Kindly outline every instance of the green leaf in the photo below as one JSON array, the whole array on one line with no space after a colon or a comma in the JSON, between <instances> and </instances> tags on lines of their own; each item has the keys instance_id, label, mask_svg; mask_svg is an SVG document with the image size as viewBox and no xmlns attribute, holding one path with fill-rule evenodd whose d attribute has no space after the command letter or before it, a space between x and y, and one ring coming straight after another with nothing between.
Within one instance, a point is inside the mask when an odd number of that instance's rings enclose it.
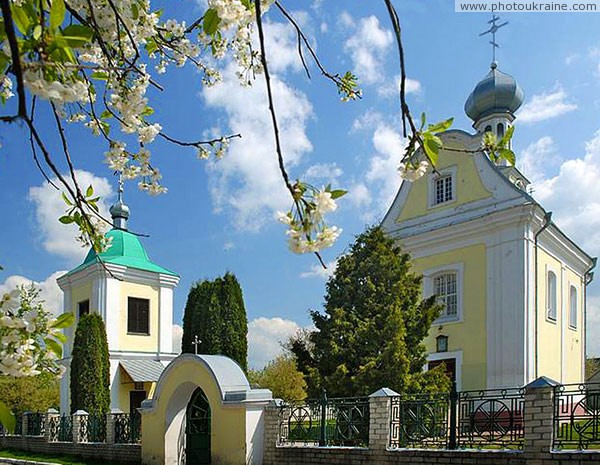
<instances>
[{"instance_id":1,"label":"green leaf","mask_svg":"<svg viewBox=\"0 0 600 465\"><path fill-rule=\"evenodd\" d=\"M113 114L108 110L105 110L101 113L100 118L103 119L107 119L112 118Z\"/></svg>"},{"instance_id":2,"label":"green leaf","mask_svg":"<svg viewBox=\"0 0 600 465\"><path fill-rule=\"evenodd\" d=\"M36 25L33 31L33 37L35 40L39 40L41 36L42 32L42 28L40 24Z\"/></svg>"},{"instance_id":3,"label":"green leaf","mask_svg":"<svg viewBox=\"0 0 600 465\"><path fill-rule=\"evenodd\" d=\"M51 326L51 328L57 329L61 329L66 328L70 326L74 323L75 319L75 317L73 313L70 312L61 314Z\"/></svg>"},{"instance_id":4,"label":"green leaf","mask_svg":"<svg viewBox=\"0 0 600 465\"><path fill-rule=\"evenodd\" d=\"M505 148L501 148L497 151L499 152L499 156L507 161L510 165L515 166L516 158L516 157L513 151L509 149Z\"/></svg>"},{"instance_id":5,"label":"green leaf","mask_svg":"<svg viewBox=\"0 0 600 465\"><path fill-rule=\"evenodd\" d=\"M334 190L330 191L331 196L334 200L341 197L347 193L347 192L348 191L344 190L336 189L338 190Z\"/></svg>"},{"instance_id":6,"label":"green leaf","mask_svg":"<svg viewBox=\"0 0 600 465\"><path fill-rule=\"evenodd\" d=\"M62 358L63 349L61 345L58 342L51 338L45 338L44 341L46 344L49 350L56 354L58 358Z\"/></svg>"},{"instance_id":7,"label":"green leaf","mask_svg":"<svg viewBox=\"0 0 600 465\"><path fill-rule=\"evenodd\" d=\"M4 403L0 401L0 422L4 427L10 433L14 432L16 425L16 418L10 410Z\"/></svg>"},{"instance_id":8,"label":"green leaf","mask_svg":"<svg viewBox=\"0 0 600 465\"><path fill-rule=\"evenodd\" d=\"M18 29L23 35L27 35L30 25L31 27L32 22L28 15L22 7L16 6L13 4L11 9L12 17L13 15L13 20Z\"/></svg>"},{"instance_id":9,"label":"green leaf","mask_svg":"<svg viewBox=\"0 0 600 465\"><path fill-rule=\"evenodd\" d=\"M50 10L50 28L53 30L57 29L62 23L64 19L66 11L64 0L52 0L52 4Z\"/></svg>"},{"instance_id":10,"label":"green leaf","mask_svg":"<svg viewBox=\"0 0 600 465\"><path fill-rule=\"evenodd\" d=\"M151 116L153 113L154 115L154 110L152 107L146 106L144 110L141 113L142 116Z\"/></svg>"},{"instance_id":11,"label":"green leaf","mask_svg":"<svg viewBox=\"0 0 600 465\"><path fill-rule=\"evenodd\" d=\"M241 3L249 10L253 9L252 8L251 0L241 0Z\"/></svg>"},{"instance_id":12,"label":"green leaf","mask_svg":"<svg viewBox=\"0 0 600 465\"><path fill-rule=\"evenodd\" d=\"M94 31L91 28L77 24L74 24L67 27L62 30L62 34L64 38L71 47L80 47L92 41L94 35Z\"/></svg>"},{"instance_id":13,"label":"green leaf","mask_svg":"<svg viewBox=\"0 0 600 465\"><path fill-rule=\"evenodd\" d=\"M92 196L94 192L93 187L92 185L89 185L86 191L86 198L90 197Z\"/></svg>"},{"instance_id":14,"label":"green leaf","mask_svg":"<svg viewBox=\"0 0 600 465\"><path fill-rule=\"evenodd\" d=\"M145 48L148 54L150 55L158 50L158 46L155 40L151 38L150 38L146 44L145 43Z\"/></svg>"},{"instance_id":15,"label":"green leaf","mask_svg":"<svg viewBox=\"0 0 600 465\"><path fill-rule=\"evenodd\" d=\"M59 222L60 222L63 224L70 224L74 222L75 221L74 218L70 216L64 215L59 218Z\"/></svg>"},{"instance_id":16,"label":"green leaf","mask_svg":"<svg viewBox=\"0 0 600 465\"><path fill-rule=\"evenodd\" d=\"M503 137L500 140L498 144L500 148L508 148L510 140L511 140L514 132L515 127L514 126L510 126L507 130Z\"/></svg>"},{"instance_id":17,"label":"green leaf","mask_svg":"<svg viewBox=\"0 0 600 465\"><path fill-rule=\"evenodd\" d=\"M426 116L425 112L422 112L421 115L421 124L420 128L422 131L426 123Z\"/></svg>"},{"instance_id":18,"label":"green leaf","mask_svg":"<svg viewBox=\"0 0 600 465\"><path fill-rule=\"evenodd\" d=\"M207 35L211 36L217 31L219 24L221 20L218 15L217 11L213 9L208 9L204 15L203 26L204 31Z\"/></svg>"},{"instance_id":19,"label":"green leaf","mask_svg":"<svg viewBox=\"0 0 600 465\"><path fill-rule=\"evenodd\" d=\"M98 80L108 80L109 75L108 74L108 73L101 71L96 71L91 74L91 78Z\"/></svg>"},{"instance_id":20,"label":"green leaf","mask_svg":"<svg viewBox=\"0 0 600 465\"><path fill-rule=\"evenodd\" d=\"M449 119L443 121L432 125L428 125L427 132L433 133L437 133L445 131L450 128L453 122L453 118L449 118Z\"/></svg>"},{"instance_id":21,"label":"green leaf","mask_svg":"<svg viewBox=\"0 0 600 465\"><path fill-rule=\"evenodd\" d=\"M61 193L61 194L64 201L68 206L73 206L73 204L68 198L64 192Z\"/></svg>"},{"instance_id":22,"label":"green leaf","mask_svg":"<svg viewBox=\"0 0 600 465\"><path fill-rule=\"evenodd\" d=\"M64 344L67 342L67 336L60 332L56 332L58 333L53 334L53 337L60 342Z\"/></svg>"},{"instance_id":23,"label":"green leaf","mask_svg":"<svg viewBox=\"0 0 600 465\"><path fill-rule=\"evenodd\" d=\"M434 136L429 133L423 133L423 148L432 165L436 165L438 161L439 151L442 146L442 142L438 137Z\"/></svg>"},{"instance_id":24,"label":"green leaf","mask_svg":"<svg viewBox=\"0 0 600 465\"><path fill-rule=\"evenodd\" d=\"M132 16L134 20L137 20L139 16L139 9L136 3L132 3L131 8L132 12Z\"/></svg>"}]
</instances>

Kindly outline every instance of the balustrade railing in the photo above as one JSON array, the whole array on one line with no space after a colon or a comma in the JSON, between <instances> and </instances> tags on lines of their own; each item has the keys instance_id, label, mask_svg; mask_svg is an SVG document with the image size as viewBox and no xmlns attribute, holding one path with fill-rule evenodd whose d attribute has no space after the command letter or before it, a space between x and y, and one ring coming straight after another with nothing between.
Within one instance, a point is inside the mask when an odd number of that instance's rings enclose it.
<instances>
[{"instance_id":1,"label":"balustrade railing","mask_svg":"<svg viewBox=\"0 0 600 465\"><path fill-rule=\"evenodd\" d=\"M80 415L79 432L79 442L97 442L99 443L106 442L106 415L102 414L94 415L96 414Z\"/></svg>"},{"instance_id":2,"label":"balustrade railing","mask_svg":"<svg viewBox=\"0 0 600 465\"><path fill-rule=\"evenodd\" d=\"M119 414L113 414L114 434L114 441L119 444L136 443L140 442L141 436L141 414L133 414L121 413Z\"/></svg>"},{"instance_id":3,"label":"balustrade railing","mask_svg":"<svg viewBox=\"0 0 600 465\"><path fill-rule=\"evenodd\" d=\"M600 383L585 383L583 384L570 384L555 386L554 391L554 422L553 449L558 450L575 449L579 450L600 449Z\"/></svg>"},{"instance_id":4,"label":"balustrade railing","mask_svg":"<svg viewBox=\"0 0 600 465\"><path fill-rule=\"evenodd\" d=\"M279 445L305 445L367 447L369 440L369 405L368 398L330 398L324 398L299 404L281 406L279 413Z\"/></svg>"}]
</instances>

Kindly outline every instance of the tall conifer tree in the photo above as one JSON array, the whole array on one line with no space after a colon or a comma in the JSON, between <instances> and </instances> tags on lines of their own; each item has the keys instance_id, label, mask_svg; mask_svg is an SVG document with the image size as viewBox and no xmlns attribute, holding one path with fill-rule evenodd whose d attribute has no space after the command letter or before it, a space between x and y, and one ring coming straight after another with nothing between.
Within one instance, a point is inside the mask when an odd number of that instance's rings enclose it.
<instances>
[{"instance_id":1,"label":"tall conifer tree","mask_svg":"<svg viewBox=\"0 0 600 465\"><path fill-rule=\"evenodd\" d=\"M81 317L77 326L73 346L70 370L71 413L81 409L93 414L102 414L110 412L110 371L108 346L105 326L101 316L97 314L86 314Z\"/></svg>"},{"instance_id":2,"label":"tall conifer tree","mask_svg":"<svg viewBox=\"0 0 600 465\"><path fill-rule=\"evenodd\" d=\"M198 353L205 354L219 354L228 356L238 362L243 369L247 371L247 319L242 290L237 278L233 274L228 272L222 277L212 280L204 280L193 285L189 292L184 314L182 346L182 353L195 353L193 342L196 335L200 341L198 348Z\"/></svg>"},{"instance_id":3,"label":"tall conifer tree","mask_svg":"<svg viewBox=\"0 0 600 465\"><path fill-rule=\"evenodd\" d=\"M410 258L377 226L359 235L348 253L339 259L335 273L326 284L325 313L314 311L310 315L317 329L309 335L308 340L300 338L291 341L290 348L297 358L299 369L305 373L309 387L309 395L314 396L325 387L329 396L344 396L367 395L382 387L388 387L398 392L417 391L443 391L449 388L449 383L441 368L423 373L422 368L426 361L426 352L423 342L432 323L442 310L433 298L421 300L421 276L410 271Z\"/></svg>"}]
</instances>

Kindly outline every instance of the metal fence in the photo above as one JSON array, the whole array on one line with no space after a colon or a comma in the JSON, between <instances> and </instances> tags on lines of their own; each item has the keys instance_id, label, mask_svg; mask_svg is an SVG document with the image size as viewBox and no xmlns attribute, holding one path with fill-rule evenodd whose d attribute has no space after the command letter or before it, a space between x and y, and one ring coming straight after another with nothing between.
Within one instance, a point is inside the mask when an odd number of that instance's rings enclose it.
<instances>
[{"instance_id":1,"label":"metal fence","mask_svg":"<svg viewBox=\"0 0 600 465\"><path fill-rule=\"evenodd\" d=\"M390 426L390 437L389 446L393 448L446 449L522 449L524 437L523 422L524 389L505 389L499 390L464 391L460 392L453 391L443 394L397 396L391 399Z\"/></svg>"},{"instance_id":2,"label":"metal fence","mask_svg":"<svg viewBox=\"0 0 600 465\"><path fill-rule=\"evenodd\" d=\"M558 450L578 449L576 450L600 449L600 383L586 383L584 384L570 384L555 386L554 391L554 422L553 449Z\"/></svg>"},{"instance_id":3,"label":"metal fence","mask_svg":"<svg viewBox=\"0 0 600 465\"><path fill-rule=\"evenodd\" d=\"M106 415L102 414L97 415L93 414L85 415L80 417L79 438L79 442L101 443L106 442Z\"/></svg>"},{"instance_id":4,"label":"metal fence","mask_svg":"<svg viewBox=\"0 0 600 465\"><path fill-rule=\"evenodd\" d=\"M73 438L72 417L65 415L60 416L51 416L48 418L49 436L49 440L52 442L72 442Z\"/></svg>"},{"instance_id":5,"label":"metal fence","mask_svg":"<svg viewBox=\"0 0 600 465\"><path fill-rule=\"evenodd\" d=\"M524 399L524 389L508 389L472 391L463 391L458 394L458 424L457 443L458 447L470 449L474 448L483 449L493 448L500 449L522 449L524 440L524 419L523 415Z\"/></svg>"},{"instance_id":6,"label":"metal fence","mask_svg":"<svg viewBox=\"0 0 600 465\"><path fill-rule=\"evenodd\" d=\"M301 404L280 406L279 415L279 445L305 445L367 447L369 442L369 405L368 398L328 398L324 395L321 399L309 401Z\"/></svg>"},{"instance_id":7,"label":"metal fence","mask_svg":"<svg viewBox=\"0 0 600 465\"><path fill-rule=\"evenodd\" d=\"M133 414L121 413L119 414L113 414L115 441L115 443L122 444L140 443L141 435L141 414Z\"/></svg>"},{"instance_id":8,"label":"metal fence","mask_svg":"<svg viewBox=\"0 0 600 465\"><path fill-rule=\"evenodd\" d=\"M391 398L390 427L390 448L423 448L432 449L448 447L448 437L450 402L450 394L434 394L430 395L408 395Z\"/></svg>"},{"instance_id":9,"label":"metal fence","mask_svg":"<svg viewBox=\"0 0 600 465\"><path fill-rule=\"evenodd\" d=\"M46 415L42 413L36 412L38 413L27 413L27 430L26 434L29 436L43 436L45 431L45 419Z\"/></svg>"}]
</instances>

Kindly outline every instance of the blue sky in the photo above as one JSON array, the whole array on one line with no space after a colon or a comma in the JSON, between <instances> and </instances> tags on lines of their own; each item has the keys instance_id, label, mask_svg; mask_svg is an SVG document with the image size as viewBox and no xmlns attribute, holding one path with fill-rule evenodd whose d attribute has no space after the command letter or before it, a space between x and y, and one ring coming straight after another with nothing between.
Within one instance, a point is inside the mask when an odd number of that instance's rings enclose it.
<instances>
[{"instance_id":1,"label":"blue sky","mask_svg":"<svg viewBox=\"0 0 600 465\"><path fill-rule=\"evenodd\" d=\"M168 194L152 198L127 184L125 198L131 209L130 229L150 235L143 241L152 260L181 274L181 282L175 294L175 322L180 322L189 287L194 281L231 271L237 275L243 287L250 326L250 364L258 368L276 354L279 342L298 328L310 325L308 310L322 308L326 276L313 256L297 256L288 251L283 226L273 219L274 211L288 209L289 200L277 173L262 79L251 89L239 87L226 63L223 84L208 90L201 87L199 75L191 68L173 69L158 78L166 91L152 93L156 119L169 134L191 141L219 133L242 133L243 138L233 143L226 158L215 163L196 159L194 151L156 142L151 147L155 165L161 169ZM350 190L330 220L344 230L336 246L324 252L324 260L331 263L365 227L381 219L401 183L396 171L402 152L396 88L398 69L397 55L383 2L319 0L283 2L305 28L326 68L335 72L354 71L359 77L364 96L359 102L342 103L333 87L311 64L312 80L308 80L297 57L294 31L274 9L267 13L267 51L274 79L276 106L282 126L283 145L292 178L300 176L319 186L329 183ZM515 77L525 92L525 103L518 114L513 145L521 168L533 182L534 194L564 230L593 256L600 254L600 98L600 35L597 14L556 14L528 13L503 15L511 23L497 34L499 68ZM58 271L70 269L81 261L85 253L73 241L73 232L55 221L62 211L61 199L48 188L33 162L26 131L17 125L0 126L0 212L2 219L0 261L5 270L0 276L0 288L28 279L41 283L50 307L58 307L61 301L54 284ZM443 0L404 0L396 2L403 28L409 83L409 104L416 115L424 111L432 121L454 116L456 128L471 129L462 107L469 93L488 70L492 55L487 39L477 35L486 29L489 15L454 13L454 2ZM92 182L108 206L115 199L116 179L102 162L105 147L85 129L70 126L71 151L84 183ZM179 2L155 2L165 8L165 15L191 21L202 12L198 2ZM600 286L598 278L589 288L589 323L597 335L600 330ZM53 135L51 121L41 113L39 126ZM589 337L590 352L600 355L600 342ZM47 137L49 146L58 150L57 140Z\"/></svg>"}]
</instances>

